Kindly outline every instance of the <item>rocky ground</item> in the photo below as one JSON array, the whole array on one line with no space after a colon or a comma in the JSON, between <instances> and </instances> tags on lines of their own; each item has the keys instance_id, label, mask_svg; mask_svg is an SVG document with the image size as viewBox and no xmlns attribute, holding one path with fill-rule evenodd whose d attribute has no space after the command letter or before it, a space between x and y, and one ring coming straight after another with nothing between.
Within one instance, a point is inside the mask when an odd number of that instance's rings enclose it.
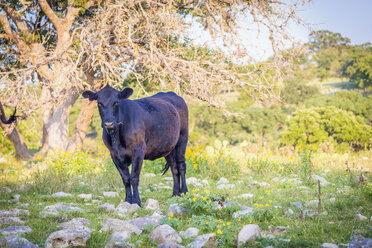
<instances>
[{"instance_id":1,"label":"rocky ground","mask_svg":"<svg viewBox=\"0 0 372 248\"><path fill-rule=\"evenodd\" d=\"M115 192L96 189L90 193L58 192L48 195L27 192L27 185L16 189L2 188L2 196L0 218L0 247L68 247L72 246L105 247L206 247L306 247L310 246L321 247L372 247L372 221L370 201L365 202L363 196L357 195L357 191L341 182L337 184L326 179L327 175L320 176L314 175L313 180L320 183L322 192L320 208L317 183L310 186L306 184L298 177L274 177L267 181L259 181L252 177L246 176L229 180L223 177L216 181L191 177L187 179L189 185L190 195L196 195L189 200L203 203L204 192L211 191L224 196L214 205L203 205L199 208L186 208L182 197L169 199L172 189L172 178L148 173L142 176L141 196L143 201L142 207L122 201L124 191ZM296 230L300 227L304 229L316 222L322 225L313 224L312 228L324 228L323 241L316 244L310 241L301 245L300 239L292 240L295 236L310 230ZM195 216L204 217L208 215L208 206L216 206L216 214L211 214L211 218L217 217L219 223L211 229L207 220L202 226ZM349 233L348 238L337 240L336 230ZM327 232L330 232L329 240L324 240ZM353 208L343 212L345 206ZM346 230L342 228L344 222ZM199 211L206 209L205 213ZM236 228L230 230L229 226ZM226 234L230 237L222 236Z\"/></svg>"}]
</instances>

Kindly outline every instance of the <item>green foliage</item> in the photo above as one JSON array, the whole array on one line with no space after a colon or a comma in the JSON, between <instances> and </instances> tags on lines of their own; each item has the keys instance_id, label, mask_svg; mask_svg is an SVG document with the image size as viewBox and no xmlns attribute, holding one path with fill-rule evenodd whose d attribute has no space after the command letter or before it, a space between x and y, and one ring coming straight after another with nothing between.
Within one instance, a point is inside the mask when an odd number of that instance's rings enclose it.
<instances>
[{"instance_id":1,"label":"green foliage","mask_svg":"<svg viewBox=\"0 0 372 248\"><path fill-rule=\"evenodd\" d=\"M359 46L355 46L352 50L351 55L347 58L345 63L343 67L343 74L358 85L359 88L365 88L372 87L372 47L370 43Z\"/></svg>"},{"instance_id":2,"label":"green foliage","mask_svg":"<svg viewBox=\"0 0 372 248\"><path fill-rule=\"evenodd\" d=\"M371 145L372 127L365 124L363 118L355 115L353 113L333 107L324 107L322 108L315 108L300 110L296 111L287 124L288 128L282 133L281 138L282 143L286 145L300 146L308 148L315 144L319 144L326 141L332 141L338 144L346 143L355 150L366 149Z\"/></svg>"},{"instance_id":3,"label":"green foliage","mask_svg":"<svg viewBox=\"0 0 372 248\"><path fill-rule=\"evenodd\" d=\"M350 43L350 39L342 36L340 33L336 33L326 30L320 30L318 31L312 31L309 36L309 42L308 44L309 48L315 51L321 50L332 47L342 47L346 46Z\"/></svg>"}]
</instances>

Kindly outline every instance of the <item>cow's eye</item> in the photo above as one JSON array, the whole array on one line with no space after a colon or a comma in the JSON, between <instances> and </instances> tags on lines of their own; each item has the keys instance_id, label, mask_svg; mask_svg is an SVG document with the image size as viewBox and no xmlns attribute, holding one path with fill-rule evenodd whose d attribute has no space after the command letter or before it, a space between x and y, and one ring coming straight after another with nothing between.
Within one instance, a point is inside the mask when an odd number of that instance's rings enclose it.
<instances>
[{"instance_id":1,"label":"cow's eye","mask_svg":"<svg viewBox=\"0 0 372 248\"><path fill-rule=\"evenodd\" d=\"M100 103L98 103L98 107L100 107L100 108L104 106Z\"/></svg>"}]
</instances>

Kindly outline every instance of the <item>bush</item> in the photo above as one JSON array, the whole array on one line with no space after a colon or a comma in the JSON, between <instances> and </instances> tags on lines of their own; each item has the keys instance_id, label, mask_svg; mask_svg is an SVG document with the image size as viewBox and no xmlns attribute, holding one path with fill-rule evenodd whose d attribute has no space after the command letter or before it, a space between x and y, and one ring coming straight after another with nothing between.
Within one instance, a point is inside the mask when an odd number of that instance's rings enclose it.
<instances>
[{"instance_id":1,"label":"bush","mask_svg":"<svg viewBox=\"0 0 372 248\"><path fill-rule=\"evenodd\" d=\"M281 97L283 101L290 104L294 104L298 105L298 104L319 94L319 90L316 86L312 86L304 84L301 79L296 78L292 78L292 79L287 80L284 87L281 91Z\"/></svg>"},{"instance_id":2,"label":"bush","mask_svg":"<svg viewBox=\"0 0 372 248\"><path fill-rule=\"evenodd\" d=\"M281 142L286 145L301 146L307 148L311 148L312 145L321 143L327 141L332 141L340 145L346 143L355 150L368 149L371 144L372 130L371 126L366 125L362 117L356 116L351 112L333 107L326 107L322 108L315 108L296 111L287 124L288 128L281 134Z\"/></svg>"}]
</instances>

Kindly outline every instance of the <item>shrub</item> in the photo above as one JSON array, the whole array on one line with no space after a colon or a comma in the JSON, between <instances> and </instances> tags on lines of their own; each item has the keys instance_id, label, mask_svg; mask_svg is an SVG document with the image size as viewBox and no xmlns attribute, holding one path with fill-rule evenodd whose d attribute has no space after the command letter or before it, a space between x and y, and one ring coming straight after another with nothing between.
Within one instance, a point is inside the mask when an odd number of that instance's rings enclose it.
<instances>
[{"instance_id":1,"label":"shrub","mask_svg":"<svg viewBox=\"0 0 372 248\"><path fill-rule=\"evenodd\" d=\"M343 143L347 143L353 150L368 149L371 144L372 130L371 126L366 125L362 117L356 116L351 112L333 107L325 107L321 108L315 108L299 110L290 118L287 124L288 128L281 134L281 142L286 145L301 146L305 148L311 148L311 146L315 144L317 145L326 141L331 141L342 146Z\"/></svg>"}]
</instances>

